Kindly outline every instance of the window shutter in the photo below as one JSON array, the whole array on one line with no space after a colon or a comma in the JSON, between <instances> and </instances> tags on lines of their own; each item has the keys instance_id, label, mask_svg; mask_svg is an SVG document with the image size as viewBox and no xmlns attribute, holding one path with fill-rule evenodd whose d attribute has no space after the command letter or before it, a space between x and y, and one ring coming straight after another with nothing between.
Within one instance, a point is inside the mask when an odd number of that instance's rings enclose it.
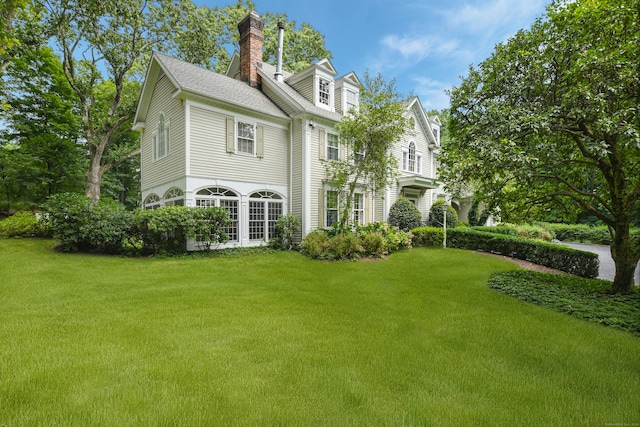
<instances>
[{"instance_id":1,"label":"window shutter","mask_svg":"<svg viewBox=\"0 0 640 427\"><path fill-rule=\"evenodd\" d=\"M366 191L364 199L365 206L364 207L364 223L368 225L371 221L371 202L370 193Z\"/></svg>"},{"instance_id":2,"label":"window shutter","mask_svg":"<svg viewBox=\"0 0 640 427\"><path fill-rule=\"evenodd\" d=\"M318 139L319 137L319 144L318 142L319 148L319 157L322 161L326 159L326 150L325 143L326 145L325 139L326 141L325 134L325 130L323 129L319 129L319 134Z\"/></svg>"},{"instance_id":3,"label":"window shutter","mask_svg":"<svg viewBox=\"0 0 640 427\"><path fill-rule=\"evenodd\" d=\"M323 188L322 187L319 191L318 210L318 227L320 228L324 228L325 226L325 192Z\"/></svg>"},{"instance_id":4,"label":"window shutter","mask_svg":"<svg viewBox=\"0 0 640 427\"><path fill-rule=\"evenodd\" d=\"M256 153L257 157L262 158L264 157L264 127L260 125L256 126Z\"/></svg>"},{"instance_id":5,"label":"window shutter","mask_svg":"<svg viewBox=\"0 0 640 427\"><path fill-rule=\"evenodd\" d=\"M235 119L228 117L226 121L227 122L226 129L227 135L226 144L226 148L227 152L232 153L235 151Z\"/></svg>"}]
</instances>

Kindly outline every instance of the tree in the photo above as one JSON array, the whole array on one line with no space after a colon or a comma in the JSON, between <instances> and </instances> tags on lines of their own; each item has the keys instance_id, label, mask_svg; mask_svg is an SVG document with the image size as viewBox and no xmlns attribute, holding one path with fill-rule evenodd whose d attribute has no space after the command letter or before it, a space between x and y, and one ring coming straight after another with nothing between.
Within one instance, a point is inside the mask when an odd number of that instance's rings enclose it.
<instances>
[{"instance_id":1,"label":"tree","mask_svg":"<svg viewBox=\"0 0 640 427\"><path fill-rule=\"evenodd\" d=\"M0 146L6 146L3 158L7 163L2 169L6 174L12 169L11 181L3 179L7 210L11 210L13 202L25 207L35 207L56 192L76 191L83 186L81 171L84 166L84 154L79 140L78 123L75 107L75 97L64 76L61 62L49 47L32 47L25 44L20 46L18 53L5 72L4 87L0 90L9 107L0 111L0 116L5 124L5 129L0 132Z\"/></svg>"},{"instance_id":2,"label":"tree","mask_svg":"<svg viewBox=\"0 0 640 427\"><path fill-rule=\"evenodd\" d=\"M400 95L396 91L394 81L386 82L379 73L375 78L365 72L363 85L360 92L360 102L358 111L350 111L336 127L346 154L342 159L326 162L326 169L332 187L343 194L339 224L341 228L349 224L355 191L359 188L375 193L391 185L398 173L398 162L391 149L408 129L409 119L403 115L405 111Z\"/></svg>"},{"instance_id":3,"label":"tree","mask_svg":"<svg viewBox=\"0 0 640 427\"><path fill-rule=\"evenodd\" d=\"M503 218L515 213L522 213L535 206L576 206L593 214L608 226L612 237L611 252L617 268L611 291L618 293L633 293L633 272L640 256L640 245L629 237L632 212L640 196L640 67L640 0L621 2L613 0L554 1L547 9L546 18L537 20L529 30L522 30L505 43L497 46L494 53L476 68L470 67L469 74L451 93L451 140L443 149L441 175L451 189L469 182L492 208L499 207Z\"/></svg>"}]
</instances>

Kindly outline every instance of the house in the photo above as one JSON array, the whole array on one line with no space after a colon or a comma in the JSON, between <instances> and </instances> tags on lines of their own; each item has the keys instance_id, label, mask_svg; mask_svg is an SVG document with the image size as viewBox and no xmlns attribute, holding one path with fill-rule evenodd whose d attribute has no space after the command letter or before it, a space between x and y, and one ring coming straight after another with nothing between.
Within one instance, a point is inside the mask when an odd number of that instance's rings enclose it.
<instances>
[{"instance_id":1,"label":"house","mask_svg":"<svg viewBox=\"0 0 640 427\"><path fill-rule=\"evenodd\" d=\"M293 75L281 69L281 60L275 65L262 63L262 37L263 21L253 11L239 23L240 51L235 53L225 74L215 73L157 52L151 57L133 126L141 134L141 183L143 207L149 209L170 205L182 205L200 207L219 206L228 209L232 222L228 230L229 246L257 246L272 238L277 219L288 212L301 218L303 236L315 229L328 227L338 219L339 196L327 182L325 163L344 156L344 149L334 127L351 108L358 106L360 81L353 72L340 77L329 60L324 59ZM370 194L364 188L356 196L353 211L353 222L366 223L386 220L390 207L398 197L405 196L417 205L426 221L431 204L443 194L436 177L440 122L437 117L428 117L418 98L414 97L406 101L406 115L413 118L414 128L409 130L394 150L401 168L397 183L382 194ZM285 26L279 24L280 35Z\"/></svg>"}]
</instances>

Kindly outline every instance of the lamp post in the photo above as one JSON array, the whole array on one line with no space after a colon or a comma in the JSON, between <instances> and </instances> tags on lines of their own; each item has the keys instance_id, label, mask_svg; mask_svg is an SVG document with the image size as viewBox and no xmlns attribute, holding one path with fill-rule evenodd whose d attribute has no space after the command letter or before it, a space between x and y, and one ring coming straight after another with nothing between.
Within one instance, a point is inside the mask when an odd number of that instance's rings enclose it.
<instances>
[{"instance_id":1,"label":"lamp post","mask_svg":"<svg viewBox=\"0 0 640 427\"><path fill-rule=\"evenodd\" d=\"M443 243L443 247L446 248L447 246L447 205L446 200L443 204L443 228L444 234Z\"/></svg>"}]
</instances>

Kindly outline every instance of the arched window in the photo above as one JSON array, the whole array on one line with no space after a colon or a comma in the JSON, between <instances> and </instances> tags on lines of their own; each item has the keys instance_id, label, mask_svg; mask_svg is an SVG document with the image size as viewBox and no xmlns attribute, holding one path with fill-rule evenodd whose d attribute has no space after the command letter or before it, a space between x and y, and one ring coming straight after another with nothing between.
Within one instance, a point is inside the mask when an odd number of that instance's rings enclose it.
<instances>
[{"instance_id":1,"label":"arched window","mask_svg":"<svg viewBox=\"0 0 640 427\"><path fill-rule=\"evenodd\" d=\"M408 150L408 170L412 172L415 172L416 168L415 169L416 163L416 157L415 146L414 142L410 142Z\"/></svg>"},{"instance_id":2,"label":"arched window","mask_svg":"<svg viewBox=\"0 0 640 427\"><path fill-rule=\"evenodd\" d=\"M279 194L269 191L259 191L252 193L249 197L249 240L268 240L276 236L276 224L278 220L283 214L283 210L284 206L283 199Z\"/></svg>"},{"instance_id":3,"label":"arched window","mask_svg":"<svg viewBox=\"0 0 640 427\"><path fill-rule=\"evenodd\" d=\"M158 195L154 194L149 194L145 199L143 205L144 210L149 210L158 209L160 206L160 199Z\"/></svg>"},{"instance_id":4,"label":"arched window","mask_svg":"<svg viewBox=\"0 0 640 427\"><path fill-rule=\"evenodd\" d=\"M228 212L232 223L225 229L230 241L234 242L239 240L239 228L238 224L239 218L239 197L237 193L229 189L221 187L208 187L198 191L196 194L196 207L211 207L216 206L225 208Z\"/></svg>"},{"instance_id":5,"label":"arched window","mask_svg":"<svg viewBox=\"0 0 640 427\"><path fill-rule=\"evenodd\" d=\"M166 192L164 196L164 206L184 206L184 192L180 189L176 187L173 187Z\"/></svg>"}]
</instances>

